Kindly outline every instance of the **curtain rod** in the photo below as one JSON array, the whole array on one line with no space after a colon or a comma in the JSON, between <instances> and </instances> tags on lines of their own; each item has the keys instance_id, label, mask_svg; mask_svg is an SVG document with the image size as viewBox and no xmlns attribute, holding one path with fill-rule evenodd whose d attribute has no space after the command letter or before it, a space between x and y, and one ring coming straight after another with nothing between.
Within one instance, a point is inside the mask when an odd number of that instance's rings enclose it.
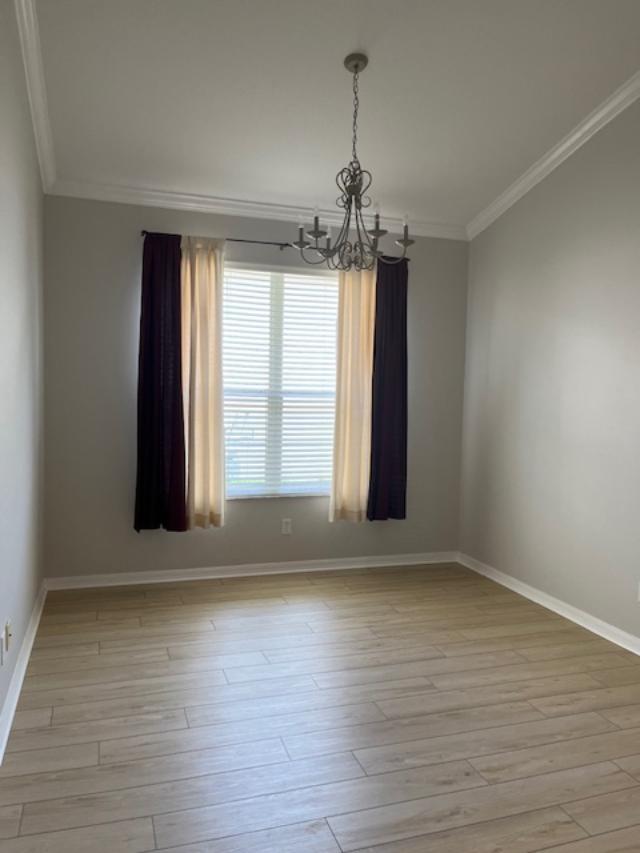
<instances>
[{"instance_id":1,"label":"curtain rod","mask_svg":"<svg viewBox=\"0 0 640 853\"><path fill-rule=\"evenodd\" d=\"M292 248L291 244L286 242L282 242L258 240L239 238L225 238L228 242L232 242L263 245L276 246L282 251L286 248ZM149 232L146 230L141 230L141 236L146 236Z\"/></svg>"}]
</instances>

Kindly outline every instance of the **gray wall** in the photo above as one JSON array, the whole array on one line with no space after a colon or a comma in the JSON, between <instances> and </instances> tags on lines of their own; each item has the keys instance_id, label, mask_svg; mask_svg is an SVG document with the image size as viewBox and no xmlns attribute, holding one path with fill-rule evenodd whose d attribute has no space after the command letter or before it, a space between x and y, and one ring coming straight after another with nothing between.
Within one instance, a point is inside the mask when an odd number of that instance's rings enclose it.
<instances>
[{"instance_id":1,"label":"gray wall","mask_svg":"<svg viewBox=\"0 0 640 853\"><path fill-rule=\"evenodd\" d=\"M180 568L291 560L448 550L457 548L459 512L459 451L461 438L466 301L467 245L461 242L420 238L411 253L409 310L410 410L408 517L407 521L353 525L327 522L328 499L312 498L229 501L225 529L173 534L157 531L136 534L132 528L135 470L137 346L142 229L261 239L287 239L296 231L293 224L49 197L45 202L46 314L45 346L46 368L46 570L52 576ZM229 259L268 263L297 262L294 253L229 244ZM293 518L293 535L285 538L280 532L280 518Z\"/></svg>"},{"instance_id":2,"label":"gray wall","mask_svg":"<svg viewBox=\"0 0 640 853\"><path fill-rule=\"evenodd\" d=\"M0 631L8 619L13 620L14 642L0 672L0 706L1 708L39 586L40 568L41 421L41 330L42 220L41 190L13 4L10 0L0 1Z\"/></svg>"},{"instance_id":3,"label":"gray wall","mask_svg":"<svg viewBox=\"0 0 640 853\"><path fill-rule=\"evenodd\" d=\"M640 106L638 102L605 128L471 244L463 453L462 551L636 635L640 634L640 406Z\"/></svg>"}]
</instances>

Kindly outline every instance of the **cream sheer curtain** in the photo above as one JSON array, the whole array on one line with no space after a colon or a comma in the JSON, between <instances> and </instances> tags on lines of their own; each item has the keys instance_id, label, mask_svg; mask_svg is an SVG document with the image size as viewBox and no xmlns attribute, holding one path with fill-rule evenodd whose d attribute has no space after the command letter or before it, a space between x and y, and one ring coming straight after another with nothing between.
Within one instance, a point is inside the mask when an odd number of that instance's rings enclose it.
<instances>
[{"instance_id":1,"label":"cream sheer curtain","mask_svg":"<svg viewBox=\"0 0 640 853\"><path fill-rule=\"evenodd\" d=\"M183 392L187 469L187 520L189 528L198 527L221 526L224 522L224 442L222 354L222 304L224 241L184 236L181 244L182 350Z\"/></svg>"},{"instance_id":2,"label":"cream sheer curtain","mask_svg":"<svg viewBox=\"0 0 640 853\"><path fill-rule=\"evenodd\" d=\"M372 384L376 269L372 271L352 271L339 273L339 290L338 339L333 481L330 505L330 521L342 520L356 522L366 520L370 469Z\"/></svg>"}]
</instances>

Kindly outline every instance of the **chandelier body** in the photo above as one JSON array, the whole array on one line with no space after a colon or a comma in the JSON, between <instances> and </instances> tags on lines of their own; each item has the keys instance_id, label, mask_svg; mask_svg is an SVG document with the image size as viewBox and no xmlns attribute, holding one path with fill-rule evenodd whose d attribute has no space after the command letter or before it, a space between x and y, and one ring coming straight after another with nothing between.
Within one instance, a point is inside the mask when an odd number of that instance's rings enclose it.
<instances>
[{"instance_id":1,"label":"chandelier body","mask_svg":"<svg viewBox=\"0 0 640 853\"><path fill-rule=\"evenodd\" d=\"M365 54L354 53L347 56L344 62L346 68L353 76L353 104L352 149L351 161L336 174L336 183L340 193L336 200L337 207L344 211L343 220L336 238L333 242L329 230L321 228L318 213L314 214L313 227L306 231L302 224L299 228L298 239L291 244L299 250L303 260L310 265L325 265L334 270L372 270L378 261L388 264L397 264L406 257L407 250L414 242L409 236L406 220L403 225L403 236L394 242L403 250L400 257L387 257L379 247L379 241L388 231L380 227L380 214L376 208L373 227L368 229L364 219L364 211L371 207L371 199L368 192L372 184L372 174L361 167L357 152L357 126L359 107L359 74L369 64Z\"/></svg>"}]
</instances>

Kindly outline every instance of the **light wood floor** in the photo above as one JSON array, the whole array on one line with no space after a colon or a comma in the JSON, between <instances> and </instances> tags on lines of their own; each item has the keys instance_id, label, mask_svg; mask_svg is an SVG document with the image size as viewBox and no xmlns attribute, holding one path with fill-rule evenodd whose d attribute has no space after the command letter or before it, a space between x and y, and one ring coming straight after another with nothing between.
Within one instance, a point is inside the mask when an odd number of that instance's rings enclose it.
<instances>
[{"instance_id":1,"label":"light wood floor","mask_svg":"<svg viewBox=\"0 0 640 853\"><path fill-rule=\"evenodd\" d=\"M333 853L358 850L370 853L619 853L640 850L640 659L457 565L421 568L289 575L49 593L0 779L0 850L5 853L135 853L157 850L192 853Z\"/></svg>"}]
</instances>

